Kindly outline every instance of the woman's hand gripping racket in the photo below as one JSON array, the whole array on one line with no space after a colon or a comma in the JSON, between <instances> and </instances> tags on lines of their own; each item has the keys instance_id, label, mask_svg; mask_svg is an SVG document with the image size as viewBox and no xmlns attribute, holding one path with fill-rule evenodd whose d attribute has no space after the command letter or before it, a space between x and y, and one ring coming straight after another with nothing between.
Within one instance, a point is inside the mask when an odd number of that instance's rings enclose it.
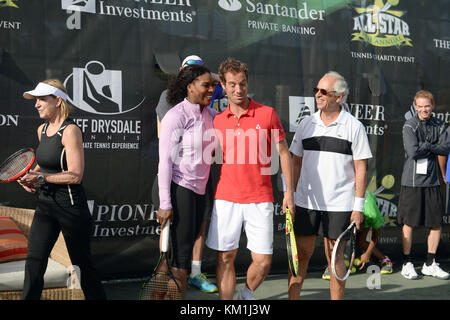
<instances>
[{"instance_id":1,"label":"woman's hand gripping racket","mask_svg":"<svg viewBox=\"0 0 450 320\"><path fill-rule=\"evenodd\" d=\"M5 183L17 180L27 173L31 168L34 163L36 157L35 156L34 150L30 148L25 148L27 149L22 149L16 152L6 159L0 166L0 182Z\"/></svg>"},{"instance_id":2,"label":"woman's hand gripping racket","mask_svg":"<svg viewBox=\"0 0 450 320\"><path fill-rule=\"evenodd\" d=\"M349 276L351 272L354 262L355 258L356 240L356 234L357 230L355 222L352 222L349 226L337 239L334 245L331 258L331 267L334 277L338 280L342 281L346 280ZM343 261L341 263L337 263L336 260L338 257L342 257ZM351 258L348 262L344 258L344 254Z\"/></svg>"},{"instance_id":3,"label":"woman's hand gripping racket","mask_svg":"<svg viewBox=\"0 0 450 320\"><path fill-rule=\"evenodd\" d=\"M167 221L162 231L161 242L161 250L159 259L149 280L142 286L139 297L140 300L163 300L167 299L174 300L182 300L182 292L171 270L170 264L167 255L169 241L170 223L171 222Z\"/></svg>"},{"instance_id":4,"label":"woman's hand gripping racket","mask_svg":"<svg viewBox=\"0 0 450 320\"><path fill-rule=\"evenodd\" d=\"M298 254L295 235L294 231L293 226L292 218L290 210L286 207L286 214L285 212L286 220L286 243L289 265L291 273L296 278L298 274L298 267L299 263L298 258Z\"/></svg>"}]
</instances>

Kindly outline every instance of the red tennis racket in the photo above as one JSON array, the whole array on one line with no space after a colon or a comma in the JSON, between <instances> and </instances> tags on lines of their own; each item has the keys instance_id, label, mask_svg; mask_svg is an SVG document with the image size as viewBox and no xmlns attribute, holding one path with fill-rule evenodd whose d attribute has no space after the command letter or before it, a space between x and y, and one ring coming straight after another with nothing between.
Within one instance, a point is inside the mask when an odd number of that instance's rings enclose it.
<instances>
[{"instance_id":1,"label":"red tennis racket","mask_svg":"<svg viewBox=\"0 0 450 320\"><path fill-rule=\"evenodd\" d=\"M35 159L35 151L31 148L26 148L18 151L13 154L4 161L0 166L0 182L5 183L17 180L28 172L34 163Z\"/></svg>"}]
</instances>

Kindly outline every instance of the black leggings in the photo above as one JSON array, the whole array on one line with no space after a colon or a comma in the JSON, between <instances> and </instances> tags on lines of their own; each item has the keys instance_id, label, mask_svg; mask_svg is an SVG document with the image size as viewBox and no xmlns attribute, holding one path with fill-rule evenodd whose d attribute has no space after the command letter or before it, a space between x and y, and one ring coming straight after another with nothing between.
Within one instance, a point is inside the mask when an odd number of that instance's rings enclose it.
<instances>
[{"instance_id":1,"label":"black leggings","mask_svg":"<svg viewBox=\"0 0 450 320\"><path fill-rule=\"evenodd\" d=\"M49 255L61 231L64 237L72 265L79 267L81 287L87 300L101 300L106 299L104 290L93 266L90 249L90 241L92 229L92 221L82 186L71 186L72 201L66 186L51 186L38 193L38 201L30 231L28 245L28 250L25 268L25 274L23 294L23 299L30 300L40 300L44 283L44 274L46 270Z\"/></svg>"},{"instance_id":2,"label":"black leggings","mask_svg":"<svg viewBox=\"0 0 450 320\"><path fill-rule=\"evenodd\" d=\"M177 268L189 270L194 243L199 233L202 222L204 218L205 204L205 195L200 195L190 190L172 182L171 185L171 198L173 209L173 222L170 227L171 233L171 242L170 251L172 262L172 266Z\"/></svg>"}]
</instances>

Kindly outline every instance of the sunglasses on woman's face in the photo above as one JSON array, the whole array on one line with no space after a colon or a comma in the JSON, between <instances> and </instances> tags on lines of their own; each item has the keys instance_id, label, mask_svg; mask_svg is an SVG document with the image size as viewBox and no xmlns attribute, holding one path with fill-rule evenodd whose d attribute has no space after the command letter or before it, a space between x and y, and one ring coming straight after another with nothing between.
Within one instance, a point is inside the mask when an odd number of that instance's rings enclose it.
<instances>
[{"instance_id":1,"label":"sunglasses on woman's face","mask_svg":"<svg viewBox=\"0 0 450 320\"><path fill-rule=\"evenodd\" d=\"M316 87L314 88L313 89L314 94L316 94L320 91L321 94L323 95L327 95L332 92L337 92L335 91L328 91L324 89L320 89Z\"/></svg>"},{"instance_id":2,"label":"sunglasses on woman's face","mask_svg":"<svg viewBox=\"0 0 450 320\"><path fill-rule=\"evenodd\" d=\"M191 59L187 61L186 60L185 65L193 65L195 64L200 65L204 65L204 62L201 60L193 60Z\"/></svg>"}]
</instances>

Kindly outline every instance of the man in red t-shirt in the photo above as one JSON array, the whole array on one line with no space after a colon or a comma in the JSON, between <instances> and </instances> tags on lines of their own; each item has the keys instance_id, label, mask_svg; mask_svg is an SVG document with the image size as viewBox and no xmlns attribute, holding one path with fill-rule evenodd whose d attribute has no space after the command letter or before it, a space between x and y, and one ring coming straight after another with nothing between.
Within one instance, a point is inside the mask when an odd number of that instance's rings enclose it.
<instances>
[{"instance_id":1,"label":"man in red t-shirt","mask_svg":"<svg viewBox=\"0 0 450 320\"><path fill-rule=\"evenodd\" d=\"M287 207L294 213L295 207L293 199L292 170L291 158L285 138L285 133L274 109L256 102L247 96L248 69L246 64L234 59L228 58L219 68L220 82L228 97L229 104L226 110L216 116L213 123L222 149L223 161L215 195L214 204L206 246L218 251L216 275L220 299L229 300L233 299L236 282L234 263L238 249L242 226L244 226L248 242L247 247L251 252L252 262L247 271L246 286L238 293L238 299L254 300L253 293L262 282L270 269L273 250L273 194L271 182L272 171L278 172L278 157L273 157L272 152L278 151L282 171L286 184L283 202L283 212Z\"/></svg>"}]
</instances>

